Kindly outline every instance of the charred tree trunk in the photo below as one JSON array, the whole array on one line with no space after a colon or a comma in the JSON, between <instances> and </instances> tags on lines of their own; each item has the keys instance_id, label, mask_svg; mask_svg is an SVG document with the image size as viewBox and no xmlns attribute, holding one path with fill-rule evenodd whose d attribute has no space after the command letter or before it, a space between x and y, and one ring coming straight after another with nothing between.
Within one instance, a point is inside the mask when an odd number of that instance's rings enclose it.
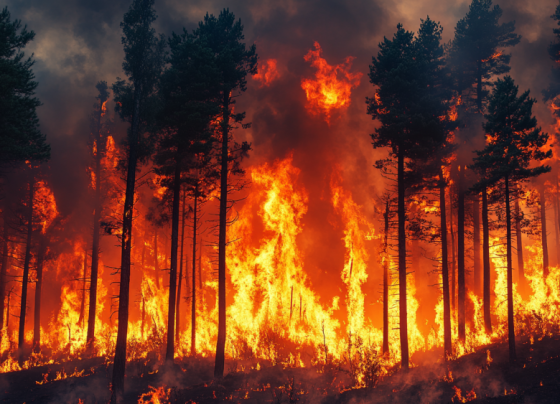
<instances>
[{"instance_id":1,"label":"charred tree trunk","mask_svg":"<svg viewBox=\"0 0 560 404\"><path fill-rule=\"evenodd\" d=\"M192 303L191 310L191 318L192 322L191 329L191 354L192 356L196 355L196 275L196 244L198 211L198 199L199 185L198 180L195 186L194 198L193 221L193 243L192 280L191 303Z\"/></svg>"},{"instance_id":2,"label":"charred tree trunk","mask_svg":"<svg viewBox=\"0 0 560 404\"><path fill-rule=\"evenodd\" d=\"M541 216L541 233L543 256L543 276L545 280L548 276L549 272L549 261L547 239L546 216L546 199L545 194L544 183L540 188L540 210Z\"/></svg>"},{"instance_id":3,"label":"charred tree trunk","mask_svg":"<svg viewBox=\"0 0 560 404\"><path fill-rule=\"evenodd\" d=\"M33 225L33 211L34 193L35 181L32 167L30 170L28 206L27 207L27 234L26 245L22 283L20 314L19 323L18 346L18 359L21 365L23 362L24 339L25 333L25 323L27 303L27 294L30 262L31 258L31 249Z\"/></svg>"},{"instance_id":4,"label":"charred tree trunk","mask_svg":"<svg viewBox=\"0 0 560 404\"><path fill-rule=\"evenodd\" d=\"M455 302L456 290L456 262L455 239L455 234L453 224L454 226L453 219L453 194L450 186L449 194L450 202L450 222L451 244L452 259L451 278L451 284L450 299L451 309L455 310L456 306Z\"/></svg>"},{"instance_id":5,"label":"charred tree trunk","mask_svg":"<svg viewBox=\"0 0 560 404\"><path fill-rule=\"evenodd\" d=\"M445 192L446 185L443 172L440 172L440 185L440 221L442 254L441 258L442 268L443 307L444 327L444 361L452 354L451 316L449 289L448 259L447 242L447 232Z\"/></svg>"},{"instance_id":6,"label":"charred tree trunk","mask_svg":"<svg viewBox=\"0 0 560 404\"><path fill-rule=\"evenodd\" d=\"M102 208L101 197L101 161L102 157L101 148L101 127L102 107L104 100L100 98L100 104L98 117L96 139L97 150L95 156L95 194L94 209L93 228L92 251L92 260L90 278L89 303L88 325L87 336L87 346L86 350L88 355L95 354L95 327L97 299L98 279L99 253L100 231L101 212Z\"/></svg>"},{"instance_id":7,"label":"charred tree trunk","mask_svg":"<svg viewBox=\"0 0 560 404\"><path fill-rule=\"evenodd\" d=\"M173 363L174 359L175 328L175 322L176 318L175 313L177 286L177 265L179 228L181 177L181 159L180 154L177 157L174 179L173 196L172 219L171 248L171 254L169 291L168 323L166 361L168 364Z\"/></svg>"},{"instance_id":8,"label":"charred tree trunk","mask_svg":"<svg viewBox=\"0 0 560 404\"><path fill-rule=\"evenodd\" d=\"M458 275L458 337L460 341L465 341L465 294L466 290L465 283L465 247L464 224L465 220L464 201L465 197L464 190L464 170L460 169L459 173L458 190Z\"/></svg>"},{"instance_id":9,"label":"charred tree trunk","mask_svg":"<svg viewBox=\"0 0 560 404\"><path fill-rule=\"evenodd\" d=\"M223 378L225 359L226 325L226 258L228 195L228 155L230 100L230 91L223 91L223 100L222 104L223 118L221 123L222 129L221 171L220 178L220 200L219 223L218 258L218 331L216 352L214 376L218 378Z\"/></svg>"},{"instance_id":10,"label":"charred tree trunk","mask_svg":"<svg viewBox=\"0 0 560 404\"><path fill-rule=\"evenodd\" d=\"M80 314L78 322L79 325L83 328L84 324L83 324L85 317L85 309L86 291L86 287L87 265L87 252L85 249L84 251L83 275L82 282L82 298L80 308Z\"/></svg>"},{"instance_id":11,"label":"charred tree trunk","mask_svg":"<svg viewBox=\"0 0 560 404\"><path fill-rule=\"evenodd\" d=\"M126 361L129 306L132 234L133 218L133 212L139 137L140 111L140 100L142 92L141 84L138 82L134 82L134 103L130 136L125 199L123 215L123 229L121 238L122 242L121 264L119 290L118 323L117 335L112 380L112 387L111 404L115 404L120 401L124 391L124 381Z\"/></svg>"},{"instance_id":12,"label":"charred tree trunk","mask_svg":"<svg viewBox=\"0 0 560 404\"><path fill-rule=\"evenodd\" d=\"M389 223L389 197L387 197L384 218L384 252L383 275L383 354L389 354L389 303L388 299L389 289L389 262L388 245Z\"/></svg>"},{"instance_id":13,"label":"charred tree trunk","mask_svg":"<svg viewBox=\"0 0 560 404\"><path fill-rule=\"evenodd\" d=\"M184 246L185 224L185 209L186 195L183 190L182 203L182 210L181 215L182 219L181 236L181 241L179 263L179 274L177 290L176 309L176 319L175 340L178 341L179 340L180 326L181 312L180 314L181 292L182 283L183 275L183 268Z\"/></svg>"},{"instance_id":14,"label":"charred tree trunk","mask_svg":"<svg viewBox=\"0 0 560 404\"><path fill-rule=\"evenodd\" d=\"M509 354L510 362L513 363L516 361L516 354L515 340L514 319L513 294L512 286L513 284L512 263L512 253L511 230L510 194L508 175L505 178L506 218L507 236L507 285L508 321Z\"/></svg>"},{"instance_id":15,"label":"charred tree trunk","mask_svg":"<svg viewBox=\"0 0 560 404\"><path fill-rule=\"evenodd\" d=\"M406 218L405 207L404 165L404 152L399 148L398 155L398 233L399 255L399 312L400 322L399 329L400 333L401 355L401 369L409 370L409 352L407 326L407 279L406 256L406 243L405 222Z\"/></svg>"},{"instance_id":16,"label":"charred tree trunk","mask_svg":"<svg viewBox=\"0 0 560 404\"><path fill-rule=\"evenodd\" d=\"M8 253L9 233L6 215L7 215L5 208L3 214L3 231L2 248L2 252L0 272L0 342L0 347L3 339L4 317L5 306L4 304L6 293L6 284L7 286L6 278L8 263ZM10 315L7 313L7 317Z\"/></svg>"},{"instance_id":17,"label":"charred tree trunk","mask_svg":"<svg viewBox=\"0 0 560 404\"><path fill-rule=\"evenodd\" d=\"M199 243L199 266L198 270L199 290L200 293L202 298L202 284L203 286L202 279L202 253L203 243L203 239L201 239Z\"/></svg>"},{"instance_id":18,"label":"charred tree trunk","mask_svg":"<svg viewBox=\"0 0 560 404\"><path fill-rule=\"evenodd\" d=\"M159 268L158 247L158 228L157 224L153 227L155 228L154 243L154 266L155 274L156 286L158 290L160 286L159 281Z\"/></svg>"},{"instance_id":19,"label":"charred tree trunk","mask_svg":"<svg viewBox=\"0 0 560 404\"><path fill-rule=\"evenodd\" d=\"M41 348L41 332L40 328L41 314L41 298L43 279L43 268L47 245L47 236L43 234L37 256L36 270L37 274L37 279L35 291L34 314L34 322L33 345L33 352L40 352Z\"/></svg>"},{"instance_id":20,"label":"charred tree trunk","mask_svg":"<svg viewBox=\"0 0 560 404\"><path fill-rule=\"evenodd\" d=\"M487 191L485 187L482 192L482 213L483 235L483 301L484 321L486 333L491 334L492 332L491 317L490 284L490 266L489 243L489 230L488 207Z\"/></svg>"},{"instance_id":21,"label":"charred tree trunk","mask_svg":"<svg viewBox=\"0 0 560 404\"><path fill-rule=\"evenodd\" d=\"M525 291L526 281L524 272L523 249L521 227L521 216L519 201L519 196L515 200L515 219L516 233L517 251L518 267L519 287L521 292Z\"/></svg>"},{"instance_id":22,"label":"charred tree trunk","mask_svg":"<svg viewBox=\"0 0 560 404\"><path fill-rule=\"evenodd\" d=\"M481 296L481 273L480 250L480 211L479 194L475 194L473 201L473 247L474 251L473 255L474 287L474 292L477 296Z\"/></svg>"}]
</instances>

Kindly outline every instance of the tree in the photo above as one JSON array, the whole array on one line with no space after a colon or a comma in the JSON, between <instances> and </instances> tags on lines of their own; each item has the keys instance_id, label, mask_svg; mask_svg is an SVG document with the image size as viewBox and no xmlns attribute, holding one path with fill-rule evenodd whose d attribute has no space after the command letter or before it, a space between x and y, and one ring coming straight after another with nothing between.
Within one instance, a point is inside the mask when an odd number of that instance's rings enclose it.
<instances>
[{"instance_id":1,"label":"tree","mask_svg":"<svg viewBox=\"0 0 560 404\"><path fill-rule=\"evenodd\" d=\"M87 346L86 350L90 354L94 353L95 335L95 327L97 300L97 289L98 277L99 255L100 225L102 209L102 159L105 155L106 141L106 137L103 128L102 118L105 113L106 107L106 103L109 97L108 87L106 81L101 81L95 86L99 93L96 98L98 101L94 106L94 110L92 118L92 151L94 162L95 193L94 198L93 232L92 243L92 259L90 275L89 304L89 309L87 335Z\"/></svg>"},{"instance_id":2,"label":"tree","mask_svg":"<svg viewBox=\"0 0 560 404\"><path fill-rule=\"evenodd\" d=\"M399 304L401 355L401 367L407 370L409 366L409 356L407 327L406 264L406 222L405 199L406 187L410 185L411 169L405 171L405 166L422 160L446 141L447 133L439 118L446 116L446 110L443 106L440 86L434 86L434 74L440 74L441 58L437 56L440 51L441 26L429 19L423 22L417 37L411 32L406 31L400 23L392 40L386 38L380 43L377 57L373 57L369 75L371 83L378 87L374 98L367 98L368 113L382 124L371 136L374 148L389 147L392 158L397 158L397 196L398 242Z\"/></svg>"},{"instance_id":3,"label":"tree","mask_svg":"<svg viewBox=\"0 0 560 404\"><path fill-rule=\"evenodd\" d=\"M154 157L155 173L163 177L162 183L171 193L172 209L171 260L166 363L172 363L174 356L175 319L177 284L177 266L180 206L182 174L196 165L196 154L208 154L212 151L213 139L212 122L220 113L219 73L214 59L214 55L201 38L197 38L184 30L182 35L174 34L169 40L170 54L169 61L170 67L162 76L160 93L163 100L160 121L161 132L158 138Z\"/></svg>"},{"instance_id":4,"label":"tree","mask_svg":"<svg viewBox=\"0 0 560 404\"><path fill-rule=\"evenodd\" d=\"M552 150L542 151L548 139L548 134L542 132L537 125L537 120L532 115L532 108L536 100L529 97L529 90L518 96L518 88L511 77L507 76L503 79L498 79L489 102L484 129L488 135L486 147L482 151L478 151L472 167L481 173L481 180L471 188L475 191L503 182L506 216L507 264L507 275L508 333L510 362L516 362L514 319L514 308L512 284L512 247L510 198L511 192L510 188L511 184L550 171L550 166L535 165L533 161L541 161L552 156Z\"/></svg>"},{"instance_id":5,"label":"tree","mask_svg":"<svg viewBox=\"0 0 560 404\"><path fill-rule=\"evenodd\" d=\"M129 294L134 196L137 165L139 157L139 144L141 136L141 123L147 109L145 101L152 93L160 73L164 46L164 40L158 40L151 25L157 19L153 6L154 0L133 0L128 12L124 16L121 26L123 30L122 42L124 46L125 58L122 68L129 78L130 84L118 79L113 86L116 104L116 109L123 119L128 120L131 124L128 134L128 157L125 198L121 236L122 246L119 291L118 326L112 381L111 403L116 404L120 399L124 391L124 379L126 360L128 321Z\"/></svg>"},{"instance_id":6,"label":"tree","mask_svg":"<svg viewBox=\"0 0 560 404\"><path fill-rule=\"evenodd\" d=\"M504 54L504 48L514 46L520 42L521 37L515 33L515 21L500 24L499 21L502 15L502 10L498 5L492 6L492 0L473 0L466 16L457 23L450 51L450 61L456 80L457 89L463 96L463 102L468 104L472 103L477 108L478 112L482 113L489 92L488 87L492 85L491 77L507 73L511 70L509 65L511 54Z\"/></svg>"},{"instance_id":7,"label":"tree","mask_svg":"<svg viewBox=\"0 0 560 404\"><path fill-rule=\"evenodd\" d=\"M467 109L474 110L479 114L483 114L488 94L488 87L492 85L491 79L495 76L507 73L510 69L509 62L512 55L504 53L504 49L515 45L519 42L521 37L515 33L515 21L499 24L503 12L498 5L492 7L492 0L473 0L465 17L458 22L455 29L455 35L451 45L449 55L450 67L453 73L456 88L463 102ZM458 311L459 338L465 340L465 266L464 231L465 213L464 203L465 197L464 170L459 172L459 183L457 187L458 197ZM479 212L479 196L475 194L473 207L474 223L474 267L475 291L478 290L480 274L480 231L478 218ZM484 266L490 262L484 259L485 254L489 256L489 245L484 242L488 240L483 237L483 274L490 274L490 268ZM483 225L488 222L487 216L483 221ZM483 228L483 233L488 232L488 228ZM483 194L487 191L481 188ZM490 304L485 299L485 305Z\"/></svg>"},{"instance_id":8,"label":"tree","mask_svg":"<svg viewBox=\"0 0 560 404\"><path fill-rule=\"evenodd\" d=\"M35 36L34 31L28 31L25 25L22 29L20 20L11 21L8 8L4 7L0 13L0 74L1 78L0 83L0 136L0 168L5 168L19 162L29 160L35 164L48 160L50 156L50 147L46 142L46 137L39 131L39 121L35 109L42 104L34 95L38 83L34 81L35 76L32 70L34 63L32 57L26 58L22 50ZM8 241L9 232L7 226L6 210L3 208L3 258L0 270L0 324L4 324L4 307L6 283Z\"/></svg>"},{"instance_id":9,"label":"tree","mask_svg":"<svg viewBox=\"0 0 560 404\"><path fill-rule=\"evenodd\" d=\"M551 59L554 63L551 74L552 83L550 84L548 88L542 91L543 97L545 102L554 99L560 92L560 66L557 64L560 60L560 28L554 28L553 32L555 36L555 41L550 44L548 48L548 52ZM560 4L556 8L554 13L551 17L560 27Z\"/></svg>"},{"instance_id":10,"label":"tree","mask_svg":"<svg viewBox=\"0 0 560 404\"><path fill-rule=\"evenodd\" d=\"M2 77L0 85L0 109L2 113L0 117L0 166L28 160L33 160L39 162L48 160L50 156L50 146L46 143L46 139L39 129L39 121L36 114L36 109L42 103L33 95L38 83L34 81L35 76L32 70L35 61L30 57L25 59L25 54L21 51L35 36L34 31L28 31L25 25L22 29L20 20L10 21L10 14L6 6L0 13L0 73Z\"/></svg>"},{"instance_id":11,"label":"tree","mask_svg":"<svg viewBox=\"0 0 560 404\"><path fill-rule=\"evenodd\" d=\"M247 153L250 149L250 144L244 143L240 146L231 147L232 137L232 129L237 125L242 123L245 117L245 112L233 113L234 97L246 90L246 80L247 74L257 74L257 57L255 44L246 49L241 20L235 21L235 16L227 9L223 9L218 18L207 14L194 32L194 36L202 40L214 55L216 66L220 75L219 87L221 108L219 116L221 150L218 156L218 161L221 167L220 176L220 198L218 249L218 333L216 349L215 377L223 377L225 360L226 324L226 274L227 216L232 204L228 200L228 193L232 190L228 185L228 174L236 170L240 173L238 166L239 157ZM250 124L243 124L243 128L248 128ZM241 153L232 153L236 148Z\"/></svg>"},{"instance_id":12,"label":"tree","mask_svg":"<svg viewBox=\"0 0 560 404\"><path fill-rule=\"evenodd\" d=\"M196 166L191 170L191 174L187 179L187 191L189 195L193 200L192 246L192 260L191 315L191 356L196 355L196 301L197 303L196 268L197 235L200 226L199 222L201 214L202 205L208 200L210 195L214 190L220 175L218 168L214 163L211 155L198 154L196 161ZM202 250L202 242L198 248ZM199 283L201 282L199 273Z\"/></svg>"}]
</instances>

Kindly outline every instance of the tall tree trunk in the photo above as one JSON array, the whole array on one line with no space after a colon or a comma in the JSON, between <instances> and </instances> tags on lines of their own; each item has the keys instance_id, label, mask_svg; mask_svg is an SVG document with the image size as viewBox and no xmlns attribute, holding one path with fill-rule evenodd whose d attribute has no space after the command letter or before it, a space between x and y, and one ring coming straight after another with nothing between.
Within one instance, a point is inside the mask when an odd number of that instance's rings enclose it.
<instances>
[{"instance_id":1,"label":"tall tree trunk","mask_svg":"<svg viewBox=\"0 0 560 404\"><path fill-rule=\"evenodd\" d=\"M455 236L453 218L453 195L451 186L449 190L450 208L450 222L451 244L452 259L451 278L451 287L450 302L452 310L454 311L456 307L456 272L456 263Z\"/></svg>"},{"instance_id":2,"label":"tall tree trunk","mask_svg":"<svg viewBox=\"0 0 560 404\"><path fill-rule=\"evenodd\" d=\"M547 239L546 216L546 202L544 184L540 188L540 202L541 224L541 233L543 256L543 276L545 280L548 276L549 272L549 263L548 250Z\"/></svg>"},{"instance_id":3,"label":"tall tree trunk","mask_svg":"<svg viewBox=\"0 0 560 404\"><path fill-rule=\"evenodd\" d=\"M6 308L4 304L6 293L6 287L7 283L6 278L8 263L8 254L9 232L9 228L7 222L7 213L4 207L3 216L3 231L2 248L2 252L0 272L0 342L0 347L4 336L3 332L4 324L4 312ZM7 317L9 317L9 313L7 313Z\"/></svg>"},{"instance_id":4,"label":"tall tree trunk","mask_svg":"<svg viewBox=\"0 0 560 404\"><path fill-rule=\"evenodd\" d=\"M78 326L79 324L82 329L84 325L85 313L85 309L86 291L86 287L87 265L87 252L88 251L84 250L83 274L82 283L82 296L80 308L80 313L78 321Z\"/></svg>"},{"instance_id":5,"label":"tall tree trunk","mask_svg":"<svg viewBox=\"0 0 560 404\"><path fill-rule=\"evenodd\" d=\"M158 290L160 286L159 281L159 268L158 247L158 227L156 223L154 226L155 230L154 241L154 264L155 274L156 286Z\"/></svg>"},{"instance_id":6,"label":"tall tree trunk","mask_svg":"<svg viewBox=\"0 0 560 404\"><path fill-rule=\"evenodd\" d=\"M487 334L492 334L491 313L491 309L490 288L491 284L490 279L490 265L489 242L489 230L488 207L487 191L485 187L482 191L482 213L483 235L483 305L485 329Z\"/></svg>"},{"instance_id":7,"label":"tall tree trunk","mask_svg":"<svg viewBox=\"0 0 560 404\"><path fill-rule=\"evenodd\" d=\"M27 294L30 262L31 256L31 249L33 225L33 212L34 192L35 182L33 168L30 168L29 177L29 191L27 215L27 235L22 282L21 300L19 324L18 345L18 358L21 367L23 360L24 340L25 334L25 323L27 304Z\"/></svg>"},{"instance_id":8,"label":"tall tree trunk","mask_svg":"<svg viewBox=\"0 0 560 404\"><path fill-rule=\"evenodd\" d=\"M94 210L93 227L92 250L92 260L90 278L89 303L88 326L87 335L86 339L87 343L86 351L89 356L95 354L95 329L97 302L98 276L100 232L100 226L102 205L101 200L101 165L102 155L101 150L102 148L101 123L103 99L100 99L100 105L99 109L97 131L95 140L97 148L95 156L95 193Z\"/></svg>"},{"instance_id":9,"label":"tall tree trunk","mask_svg":"<svg viewBox=\"0 0 560 404\"><path fill-rule=\"evenodd\" d=\"M179 340L180 326L181 313L180 312L181 294L181 290L183 275L183 268L184 246L185 224L185 210L186 194L183 190L182 201L182 211L181 216L182 218L180 255L179 262L179 274L177 290L176 309L176 319L175 340L178 341Z\"/></svg>"},{"instance_id":10,"label":"tall tree trunk","mask_svg":"<svg viewBox=\"0 0 560 404\"><path fill-rule=\"evenodd\" d=\"M511 230L510 194L508 175L505 178L506 218L507 234L507 286L508 318L508 330L509 354L510 362L512 363L516 361L515 334L514 323L513 290L512 289L513 282L512 265L512 253Z\"/></svg>"},{"instance_id":11,"label":"tall tree trunk","mask_svg":"<svg viewBox=\"0 0 560 404\"><path fill-rule=\"evenodd\" d=\"M202 255L203 243L203 239L201 239L199 243L199 265L198 272L199 288L198 288L200 293L202 298L202 291L203 293L202 287L203 283L202 278Z\"/></svg>"},{"instance_id":12,"label":"tall tree trunk","mask_svg":"<svg viewBox=\"0 0 560 404\"><path fill-rule=\"evenodd\" d=\"M406 256L406 243L405 222L406 218L405 207L404 165L404 152L399 148L398 155L398 233L399 255L399 312L400 322L399 329L400 333L401 355L401 369L409 370L409 352L407 326L407 279Z\"/></svg>"},{"instance_id":13,"label":"tall tree trunk","mask_svg":"<svg viewBox=\"0 0 560 404\"><path fill-rule=\"evenodd\" d=\"M389 197L387 197L384 218L384 252L383 275L383 354L389 354L389 303L388 299L389 289L389 262L388 245L389 223Z\"/></svg>"},{"instance_id":14,"label":"tall tree trunk","mask_svg":"<svg viewBox=\"0 0 560 404\"><path fill-rule=\"evenodd\" d=\"M222 123L221 121L222 133L221 168L220 179L220 200L219 223L218 258L218 331L216 352L214 376L218 378L223 377L225 361L226 321L226 256L228 193L228 154L230 102L230 91L223 91L222 116Z\"/></svg>"},{"instance_id":15,"label":"tall tree trunk","mask_svg":"<svg viewBox=\"0 0 560 404\"><path fill-rule=\"evenodd\" d=\"M37 278L35 291L34 314L34 323L33 346L34 352L40 352L41 338L40 322L41 320L41 298L43 279L43 268L47 245L47 235L42 235L39 250L37 256L36 268Z\"/></svg>"},{"instance_id":16,"label":"tall tree trunk","mask_svg":"<svg viewBox=\"0 0 560 404\"><path fill-rule=\"evenodd\" d=\"M442 172L440 172L440 185L440 224L441 236L442 254L441 258L442 268L443 307L444 327L444 360L447 360L447 357L452 354L451 316L450 304L449 287L448 261L447 242L446 202L445 190L447 186Z\"/></svg>"},{"instance_id":17,"label":"tall tree trunk","mask_svg":"<svg viewBox=\"0 0 560 404\"><path fill-rule=\"evenodd\" d=\"M458 194L458 275L458 337L460 341L465 341L465 279L465 247L464 224L465 220L464 201L464 170L459 169Z\"/></svg>"},{"instance_id":18,"label":"tall tree trunk","mask_svg":"<svg viewBox=\"0 0 560 404\"><path fill-rule=\"evenodd\" d=\"M198 193L199 185L198 180L195 186L194 200L193 221L193 249L192 256L193 254L192 263L192 281L191 304L192 302L191 311L191 319L192 323L191 328L191 354L192 356L196 355L196 275L196 246L198 210Z\"/></svg>"},{"instance_id":19,"label":"tall tree trunk","mask_svg":"<svg viewBox=\"0 0 560 404\"><path fill-rule=\"evenodd\" d=\"M481 273L480 250L480 211L479 194L475 194L473 201L473 246L474 252L473 256L474 285L474 292L477 296L481 296Z\"/></svg>"},{"instance_id":20,"label":"tall tree trunk","mask_svg":"<svg viewBox=\"0 0 560 404\"><path fill-rule=\"evenodd\" d=\"M127 349L127 342L129 307L131 256L134 197L139 137L140 109L140 100L142 92L141 84L135 81L134 86L134 104L131 129L130 134L129 151L123 220L121 263L119 290L118 325L112 380L112 385L111 404L115 404L120 401L124 392L124 383Z\"/></svg>"},{"instance_id":21,"label":"tall tree trunk","mask_svg":"<svg viewBox=\"0 0 560 404\"><path fill-rule=\"evenodd\" d=\"M523 249L521 227L520 208L519 201L519 197L515 199L515 216L516 214L515 222L516 230L517 252L518 266L519 288L522 293L525 291L526 283L524 272Z\"/></svg>"},{"instance_id":22,"label":"tall tree trunk","mask_svg":"<svg viewBox=\"0 0 560 404\"><path fill-rule=\"evenodd\" d=\"M482 74L482 60L478 60L477 63L477 99L476 97L478 112L482 113L482 82L483 79Z\"/></svg>"},{"instance_id":23,"label":"tall tree trunk","mask_svg":"<svg viewBox=\"0 0 560 404\"><path fill-rule=\"evenodd\" d=\"M166 358L168 364L173 363L174 359L175 327L175 322L176 318L175 313L177 286L177 265L179 228L181 177L181 159L180 154L177 157L174 179L172 217L171 248L171 254L169 291L168 324Z\"/></svg>"}]
</instances>

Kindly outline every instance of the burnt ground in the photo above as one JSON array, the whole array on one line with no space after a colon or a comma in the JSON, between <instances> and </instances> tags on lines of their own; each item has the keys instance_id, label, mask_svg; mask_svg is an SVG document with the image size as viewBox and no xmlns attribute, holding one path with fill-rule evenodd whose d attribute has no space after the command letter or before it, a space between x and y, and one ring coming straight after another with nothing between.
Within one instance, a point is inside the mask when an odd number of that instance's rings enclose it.
<instances>
[{"instance_id":1,"label":"burnt ground","mask_svg":"<svg viewBox=\"0 0 560 404\"><path fill-rule=\"evenodd\" d=\"M376 388L368 388L344 390L351 382L351 375L348 369L331 365L308 369L261 365L261 370L231 372L219 381L212 380L213 362L209 357L186 360L166 371L159 369L149 360L128 365L125 403L137 403L140 396L155 387L166 386L167 399L162 399L161 403L219 403L224 402L247 403L338 403L342 404L377 403L446 403L459 402L486 403L518 403L533 404L560 403L560 335L530 342L528 338L518 338L517 345L518 363L509 365L507 343L490 345L476 352L444 364L430 364L438 353L424 353L413 357L413 362L421 364L406 373L398 372L380 379L371 378ZM0 403L46 403L67 403L78 404L80 398L84 404L106 403L109 397L108 387L112 369L101 357L40 367L0 375ZM492 362L486 360L489 349ZM240 364L228 363L230 369ZM63 380L55 380L58 372ZM46 378L48 382L37 384ZM80 376L70 376L76 372Z\"/></svg>"}]
</instances>

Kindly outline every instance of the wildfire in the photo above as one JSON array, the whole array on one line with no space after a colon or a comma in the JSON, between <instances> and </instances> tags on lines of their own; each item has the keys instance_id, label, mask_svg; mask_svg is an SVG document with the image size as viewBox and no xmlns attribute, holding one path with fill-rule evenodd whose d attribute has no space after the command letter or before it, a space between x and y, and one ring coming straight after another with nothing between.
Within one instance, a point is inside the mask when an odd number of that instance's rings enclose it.
<instances>
[{"instance_id":1,"label":"wildfire","mask_svg":"<svg viewBox=\"0 0 560 404\"><path fill-rule=\"evenodd\" d=\"M42 233L45 233L47 229L53 221L59 215L55 198L53 193L44 180L37 182L34 197L34 206L36 207L37 215L40 218Z\"/></svg>"},{"instance_id":2,"label":"wildfire","mask_svg":"<svg viewBox=\"0 0 560 404\"><path fill-rule=\"evenodd\" d=\"M277 69L277 59L268 59L263 63L259 65L257 74L253 75L253 79L260 82L260 87L268 87L274 81L278 79L280 75Z\"/></svg>"},{"instance_id":3,"label":"wildfire","mask_svg":"<svg viewBox=\"0 0 560 404\"><path fill-rule=\"evenodd\" d=\"M315 50L310 50L304 57L304 61L311 62L311 66L317 70L315 74L315 79L302 79L301 86L305 91L308 102L306 107L309 112L314 115L324 114L326 122L330 123L332 110L337 109L347 108L350 103L351 90L360 84L362 73L351 73L350 70L354 57L347 57L344 62L338 65L332 66L322 57L322 50L318 42L314 43Z\"/></svg>"},{"instance_id":4,"label":"wildfire","mask_svg":"<svg viewBox=\"0 0 560 404\"><path fill-rule=\"evenodd\" d=\"M151 390L150 392L142 394L138 400L138 404L161 404L165 402L168 402L170 389L166 391L164 387L155 388L151 386L149 386Z\"/></svg>"}]
</instances>

